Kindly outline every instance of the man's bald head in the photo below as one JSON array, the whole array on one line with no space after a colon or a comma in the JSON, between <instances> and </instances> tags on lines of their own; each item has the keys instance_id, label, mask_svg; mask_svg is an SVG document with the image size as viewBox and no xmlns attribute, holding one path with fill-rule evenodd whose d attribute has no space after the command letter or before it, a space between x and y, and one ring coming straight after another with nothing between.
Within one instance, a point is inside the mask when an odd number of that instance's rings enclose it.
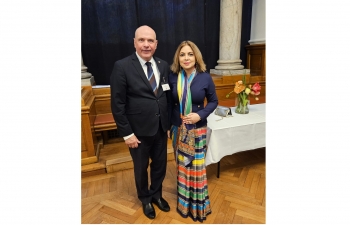
<instances>
[{"instance_id":1,"label":"man's bald head","mask_svg":"<svg viewBox=\"0 0 350 225\"><path fill-rule=\"evenodd\" d=\"M146 61L152 60L151 59L157 47L156 33L155 32L151 27L144 25L136 29L135 33L134 42L134 46L138 55L143 59Z\"/></svg>"},{"instance_id":2,"label":"man's bald head","mask_svg":"<svg viewBox=\"0 0 350 225\"><path fill-rule=\"evenodd\" d=\"M138 27L135 32L135 38L137 37L138 33L146 32L153 33L155 40L156 38L156 34L154 30L150 27L146 25L145 25Z\"/></svg>"}]
</instances>

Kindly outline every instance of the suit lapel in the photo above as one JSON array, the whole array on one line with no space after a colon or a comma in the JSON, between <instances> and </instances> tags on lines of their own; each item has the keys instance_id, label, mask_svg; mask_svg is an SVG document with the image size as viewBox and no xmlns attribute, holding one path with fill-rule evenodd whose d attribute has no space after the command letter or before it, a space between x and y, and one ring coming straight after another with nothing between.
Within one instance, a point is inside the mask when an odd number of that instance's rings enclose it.
<instances>
[{"instance_id":1,"label":"suit lapel","mask_svg":"<svg viewBox=\"0 0 350 225\"><path fill-rule=\"evenodd\" d=\"M157 96L161 96L161 95L163 92L162 84L165 78L164 75L165 77L164 66L165 66L163 62L162 64L161 62L158 58L154 57L154 59L156 62L157 68L158 66L159 74L159 82Z\"/></svg>"},{"instance_id":2,"label":"suit lapel","mask_svg":"<svg viewBox=\"0 0 350 225\"><path fill-rule=\"evenodd\" d=\"M167 75L165 71L167 71L164 66L165 66L165 64L161 62L161 60L155 57L154 58L154 59L158 68L159 74L159 83L158 87L157 96L161 96L161 95L163 92L162 83L164 83L164 80L167 81L166 77ZM135 53L134 53L131 58L132 58L132 63L135 68L136 69L138 74L144 82L149 88L152 93L153 91L153 90L149 82L137 57Z\"/></svg>"},{"instance_id":3,"label":"suit lapel","mask_svg":"<svg viewBox=\"0 0 350 225\"><path fill-rule=\"evenodd\" d=\"M135 53L132 56L132 63L135 68L136 69L138 74L145 84L146 85L148 86L151 92L153 92L153 90L147 78L146 77L146 76L142 67Z\"/></svg>"}]
</instances>

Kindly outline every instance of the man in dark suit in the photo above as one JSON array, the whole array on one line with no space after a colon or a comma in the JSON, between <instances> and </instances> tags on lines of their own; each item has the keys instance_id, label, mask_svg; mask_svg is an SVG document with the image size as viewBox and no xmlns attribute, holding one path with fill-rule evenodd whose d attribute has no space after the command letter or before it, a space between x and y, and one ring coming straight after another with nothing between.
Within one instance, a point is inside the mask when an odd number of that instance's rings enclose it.
<instances>
[{"instance_id":1,"label":"man in dark suit","mask_svg":"<svg viewBox=\"0 0 350 225\"><path fill-rule=\"evenodd\" d=\"M168 77L170 70L168 63L154 56L153 55L157 47L157 43L155 31L151 28L147 26L142 26L135 30L134 46L137 51L130 56L115 62L110 80L111 94L111 109L118 128L119 134L123 137L133 159L135 179L138 197L142 204L144 214L151 219L155 219L155 212L152 203L156 204L161 210L166 212L170 210L168 203L162 198L162 183L166 174L167 158L167 138L166 131L170 128L168 117L167 105L168 100L166 91L169 90ZM149 159L151 159L150 170L150 188L148 188L148 174L147 169L149 165Z\"/></svg>"}]
</instances>

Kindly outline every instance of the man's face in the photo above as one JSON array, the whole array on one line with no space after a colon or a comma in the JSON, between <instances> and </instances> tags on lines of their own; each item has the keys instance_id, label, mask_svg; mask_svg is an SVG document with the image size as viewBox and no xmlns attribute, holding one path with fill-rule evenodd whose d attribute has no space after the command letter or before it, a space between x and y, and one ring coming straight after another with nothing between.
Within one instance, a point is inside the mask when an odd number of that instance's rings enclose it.
<instances>
[{"instance_id":1,"label":"man's face","mask_svg":"<svg viewBox=\"0 0 350 225\"><path fill-rule=\"evenodd\" d=\"M156 36L154 31L148 27L141 27L135 32L134 45L136 51L141 58L147 61L149 61L152 57L157 47L157 43Z\"/></svg>"}]
</instances>

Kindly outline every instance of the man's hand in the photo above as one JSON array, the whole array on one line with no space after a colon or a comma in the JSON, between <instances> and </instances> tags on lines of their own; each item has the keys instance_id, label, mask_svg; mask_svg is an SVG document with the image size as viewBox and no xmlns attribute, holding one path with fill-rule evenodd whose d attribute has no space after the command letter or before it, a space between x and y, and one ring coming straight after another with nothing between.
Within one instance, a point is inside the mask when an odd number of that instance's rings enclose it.
<instances>
[{"instance_id":1,"label":"man's hand","mask_svg":"<svg viewBox=\"0 0 350 225\"><path fill-rule=\"evenodd\" d=\"M132 136L129 138L125 140L125 144L130 148L137 148L139 143L141 143L134 134L133 136Z\"/></svg>"}]
</instances>

